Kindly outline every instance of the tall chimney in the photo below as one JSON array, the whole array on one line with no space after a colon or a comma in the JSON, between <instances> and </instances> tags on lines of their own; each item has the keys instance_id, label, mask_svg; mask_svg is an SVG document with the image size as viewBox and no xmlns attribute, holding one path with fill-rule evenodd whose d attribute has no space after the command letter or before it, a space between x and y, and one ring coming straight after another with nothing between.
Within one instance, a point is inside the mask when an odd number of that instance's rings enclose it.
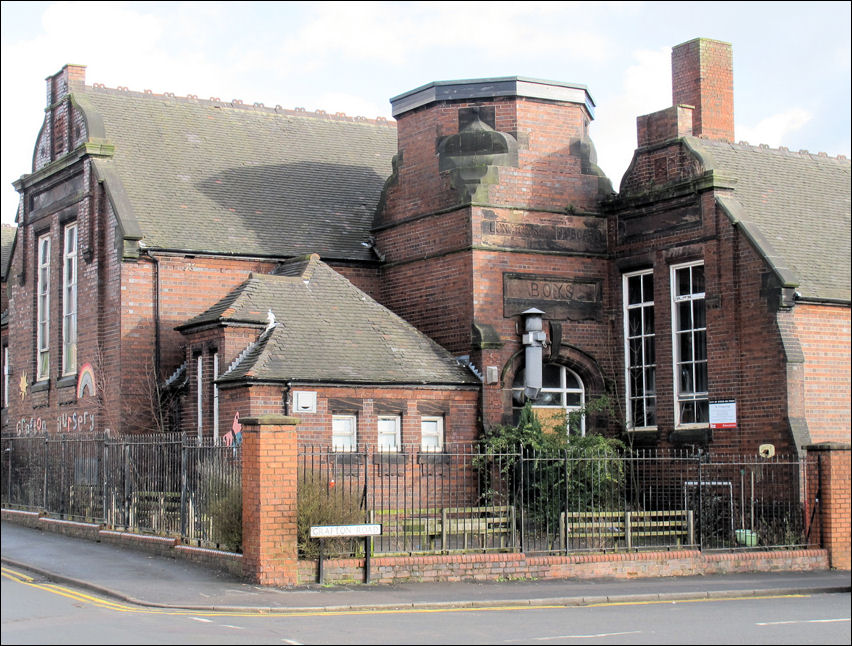
<instances>
[{"instance_id":1,"label":"tall chimney","mask_svg":"<svg viewBox=\"0 0 852 646\"><path fill-rule=\"evenodd\" d=\"M694 105L693 124L693 135L730 142L734 141L733 79L732 49L729 43L702 38L698 38L675 46L672 51L672 83L673 105Z\"/></svg>"}]
</instances>

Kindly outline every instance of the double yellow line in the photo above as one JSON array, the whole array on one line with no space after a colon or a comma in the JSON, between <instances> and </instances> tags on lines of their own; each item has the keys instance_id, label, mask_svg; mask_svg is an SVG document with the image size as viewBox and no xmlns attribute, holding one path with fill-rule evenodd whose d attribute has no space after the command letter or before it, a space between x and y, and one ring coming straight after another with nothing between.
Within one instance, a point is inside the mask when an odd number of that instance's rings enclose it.
<instances>
[{"instance_id":1,"label":"double yellow line","mask_svg":"<svg viewBox=\"0 0 852 646\"><path fill-rule=\"evenodd\" d=\"M8 579L24 585L56 594L60 595L67 598L92 604L100 607L124 612L133 611L138 611L138 609L118 603L113 602L77 591L57 584L43 583L36 583L34 578L28 575L6 567L2 567L2 576Z\"/></svg>"},{"instance_id":2,"label":"double yellow line","mask_svg":"<svg viewBox=\"0 0 852 646\"><path fill-rule=\"evenodd\" d=\"M554 609L566 607L558 604L548 605L471 607L447 608L410 608L363 610L317 611L295 611L287 609L276 610L212 611L176 610L164 608L147 608L127 605L86 594L61 585L48 583L36 583L34 578L23 573L2 566L2 576L12 581L71 599L91 604L101 608L122 612L146 614L162 614L180 616L215 617L295 617L343 615L463 612ZM593 607L708 602L804 597L810 595L798 594L783 594L779 595L753 596L732 598L725 597L696 599L611 602L600 602L577 607Z\"/></svg>"}]
</instances>

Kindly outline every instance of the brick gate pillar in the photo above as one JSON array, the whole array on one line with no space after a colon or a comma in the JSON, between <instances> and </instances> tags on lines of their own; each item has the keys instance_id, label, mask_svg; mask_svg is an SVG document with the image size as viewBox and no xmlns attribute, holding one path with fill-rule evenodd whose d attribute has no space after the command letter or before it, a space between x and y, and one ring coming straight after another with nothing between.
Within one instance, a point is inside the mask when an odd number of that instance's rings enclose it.
<instances>
[{"instance_id":1,"label":"brick gate pillar","mask_svg":"<svg viewBox=\"0 0 852 646\"><path fill-rule=\"evenodd\" d=\"M811 445L805 447L809 454L815 454L820 486L820 527L823 547L828 551L831 568L849 570L851 566L850 552L852 539L852 517L850 506L850 499L852 487L850 480L850 451L852 445L843 443L829 442Z\"/></svg>"},{"instance_id":2,"label":"brick gate pillar","mask_svg":"<svg viewBox=\"0 0 852 646\"><path fill-rule=\"evenodd\" d=\"M242 460L243 568L245 576L262 585L285 586L298 584L297 510L297 419L280 415L268 415L242 419Z\"/></svg>"}]
</instances>

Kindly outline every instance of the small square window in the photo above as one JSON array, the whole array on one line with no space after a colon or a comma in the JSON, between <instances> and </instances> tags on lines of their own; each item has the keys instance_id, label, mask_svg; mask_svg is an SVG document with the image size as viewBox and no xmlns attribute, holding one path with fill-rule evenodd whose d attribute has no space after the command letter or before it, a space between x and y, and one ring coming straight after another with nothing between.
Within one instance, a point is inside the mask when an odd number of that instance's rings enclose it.
<instances>
[{"instance_id":1,"label":"small square window","mask_svg":"<svg viewBox=\"0 0 852 646\"><path fill-rule=\"evenodd\" d=\"M421 452L441 452L443 449L444 425L443 417L421 417Z\"/></svg>"},{"instance_id":2,"label":"small square window","mask_svg":"<svg viewBox=\"0 0 852 646\"><path fill-rule=\"evenodd\" d=\"M378 450L381 452L398 452L400 449L400 416L380 416L378 419Z\"/></svg>"},{"instance_id":3,"label":"small square window","mask_svg":"<svg viewBox=\"0 0 852 646\"><path fill-rule=\"evenodd\" d=\"M357 423L355 415L334 415L332 418L332 448L334 451L351 452L356 450L357 442Z\"/></svg>"}]
</instances>

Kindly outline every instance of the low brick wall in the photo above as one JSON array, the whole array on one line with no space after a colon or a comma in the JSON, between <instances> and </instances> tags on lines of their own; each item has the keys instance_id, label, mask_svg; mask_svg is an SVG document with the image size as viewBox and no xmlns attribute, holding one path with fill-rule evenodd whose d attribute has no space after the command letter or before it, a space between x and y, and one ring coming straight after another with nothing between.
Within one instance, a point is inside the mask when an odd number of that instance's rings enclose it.
<instances>
[{"instance_id":1,"label":"low brick wall","mask_svg":"<svg viewBox=\"0 0 852 646\"><path fill-rule=\"evenodd\" d=\"M695 550L528 557L518 553L474 554L412 557L373 557L371 569L371 582L376 583L479 581L618 578L624 579L754 572L829 570L828 552L822 549L787 550L704 554ZM363 559L327 559L323 563L325 583L351 583L364 581ZM300 566L300 584L317 582L317 561L301 561Z\"/></svg>"},{"instance_id":2,"label":"low brick wall","mask_svg":"<svg viewBox=\"0 0 852 646\"><path fill-rule=\"evenodd\" d=\"M54 519L35 512L2 509L2 520L35 529L93 541L107 543L160 556L186 560L239 577L244 577L242 555L234 553L184 545L176 538L109 530L103 529L101 525L97 524Z\"/></svg>"},{"instance_id":3,"label":"low brick wall","mask_svg":"<svg viewBox=\"0 0 852 646\"><path fill-rule=\"evenodd\" d=\"M175 556L208 567L212 567L230 574L239 578L245 578L243 559L241 554L229 552L224 552L211 549L179 544L174 547Z\"/></svg>"},{"instance_id":4,"label":"low brick wall","mask_svg":"<svg viewBox=\"0 0 852 646\"><path fill-rule=\"evenodd\" d=\"M829 570L829 554L824 548L770 551L734 552L705 554L695 550L571 555L567 556L529 556L519 553L465 554L410 557L374 557L372 561L371 582L378 583L570 579L620 578L624 579L754 572ZM102 529L99 525L48 518L37 513L2 509L2 520L45 531L117 545L167 557L183 559L244 578L243 555L179 544L178 539ZM324 582L334 584L359 583L364 581L364 559L326 559L324 563ZM317 582L317 561L299 561L299 585Z\"/></svg>"}]
</instances>

